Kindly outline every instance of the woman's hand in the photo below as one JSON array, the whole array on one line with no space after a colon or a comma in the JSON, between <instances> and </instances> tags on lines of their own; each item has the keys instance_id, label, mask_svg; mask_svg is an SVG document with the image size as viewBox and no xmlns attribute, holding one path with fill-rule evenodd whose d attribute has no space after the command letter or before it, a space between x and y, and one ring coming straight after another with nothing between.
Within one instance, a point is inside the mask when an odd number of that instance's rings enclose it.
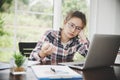
<instances>
[{"instance_id":1,"label":"woman's hand","mask_svg":"<svg viewBox=\"0 0 120 80\"><path fill-rule=\"evenodd\" d=\"M79 36L81 40L81 42L85 43L88 42L88 41L85 35L83 30L81 30L81 33L80 31Z\"/></svg>"},{"instance_id":2,"label":"woman's hand","mask_svg":"<svg viewBox=\"0 0 120 80\"><path fill-rule=\"evenodd\" d=\"M40 54L39 52L40 57L44 58L42 57L44 57L52 54L54 50L53 44L52 44L48 42L44 42L41 49Z\"/></svg>"}]
</instances>

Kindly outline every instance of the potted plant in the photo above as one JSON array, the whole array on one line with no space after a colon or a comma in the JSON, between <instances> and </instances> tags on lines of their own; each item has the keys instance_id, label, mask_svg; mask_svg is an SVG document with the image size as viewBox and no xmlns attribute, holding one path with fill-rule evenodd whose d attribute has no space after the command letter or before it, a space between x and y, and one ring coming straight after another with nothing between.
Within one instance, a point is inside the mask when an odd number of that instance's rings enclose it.
<instances>
[{"instance_id":1,"label":"potted plant","mask_svg":"<svg viewBox=\"0 0 120 80\"><path fill-rule=\"evenodd\" d=\"M13 60L10 62L12 63L11 70L12 74L24 74L26 71L26 66L27 66L25 62L26 61L26 57L25 57L21 54L14 54L13 56Z\"/></svg>"}]
</instances>

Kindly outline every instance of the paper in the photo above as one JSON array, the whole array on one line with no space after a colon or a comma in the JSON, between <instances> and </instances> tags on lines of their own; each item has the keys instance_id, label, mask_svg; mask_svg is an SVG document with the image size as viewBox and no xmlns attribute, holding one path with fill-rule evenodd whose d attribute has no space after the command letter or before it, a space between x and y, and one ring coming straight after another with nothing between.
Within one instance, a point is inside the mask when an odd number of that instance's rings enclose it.
<instances>
[{"instance_id":1,"label":"paper","mask_svg":"<svg viewBox=\"0 0 120 80\"><path fill-rule=\"evenodd\" d=\"M120 55L118 54L115 60L115 64L120 64Z\"/></svg>"},{"instance_id":2,"label":"paper","mask_svg":"<svg viewBox=\"0 0 120 80\"><path fill-rule=\"evenodd\" d=\"M9 69L10 68L10 64L8 63L0 62L0 70L5 69Z\"/></svg>"},{"instance_id":3,"label":"paper","mask_svg":"<svg viewBox=\"0 0 120 80\"><path fill-rule=\"evenodd\" d=\"M61 79L68 80L72 80L70 79L75 80L81 80L82 78L82 76L67 66L53 65L36 65L31 67L34 73L39 80L54 80L52 79L57 80L58 79L59 80L63 80ZM56 71L51 70L51 68L55 70Z\"/></svg>"},{"instance_id":4,"label":"paper","mask_svg":"<svg viewBox=\"0 0 120 80\"><path fill-rule=\"evenodd\" d=\"M27 65L28 67L38 64L40 64L40 61L28 61Z\"/></svg>"}]
</instances>

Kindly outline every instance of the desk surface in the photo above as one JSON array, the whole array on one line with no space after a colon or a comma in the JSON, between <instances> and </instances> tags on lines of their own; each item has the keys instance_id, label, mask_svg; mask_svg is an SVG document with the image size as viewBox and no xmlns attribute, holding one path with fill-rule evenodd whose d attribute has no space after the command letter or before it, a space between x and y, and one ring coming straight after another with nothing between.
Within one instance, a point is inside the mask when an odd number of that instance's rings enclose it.
<instances>
[{"instance_id":1,"label":"desk surface","mask_svg":"<svg viewBox=\"0 0 120 80\"><path fill-rule=\"evenodd\" d=\"M82 71L74 69L72 69L79 73L82 74L83 78L83 80L120 80L120 64L119 66L117 65L113 67L104 68L94 69L93 69ZM0 70L0 80L37 80L36 76L35 76L30 67L28 67L27 72L26 74L22 75L14 75L10 74L10 69ZM43 63L40 65L46 65L51 63L48 62L47 63Z\"/></svg>"}]
</instances>

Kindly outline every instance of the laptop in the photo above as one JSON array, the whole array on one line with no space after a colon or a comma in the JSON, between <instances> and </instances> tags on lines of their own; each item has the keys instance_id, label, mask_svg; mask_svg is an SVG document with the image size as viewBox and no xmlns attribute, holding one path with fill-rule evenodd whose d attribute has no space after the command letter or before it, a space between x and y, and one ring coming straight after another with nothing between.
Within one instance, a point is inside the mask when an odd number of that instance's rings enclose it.
<instances>
[{"instance_id":1,"label":"laptop","mask_svg":"<svg viewBox=\"0 0 120 80\"><path fill-rule=\"evenodd\" d=\"M114 64L115 60L116 57L120 46L120 35L116 35L102 34L94 34L92 41L91 41L88 53L85 59L85 62L79 62L81 61L77 62L69 62L59 63L57 64L64 65L69 66L69 67L83 70L86 69L96 68L101 67L110 66Z\"/></svg>"},{"instance_id":2,"label":"laptop","mask_svg":"<svg viewBox=\"0 0 120 80\"><path fill-rule=\"evenodd\" d=\"M118 77L116 76L114 68L110 67L109 68L105 69L107 68L97 69L84 71L83 72L82 74L85 80L120 80L116 78Z\"/></svg>"}]
</instances>

